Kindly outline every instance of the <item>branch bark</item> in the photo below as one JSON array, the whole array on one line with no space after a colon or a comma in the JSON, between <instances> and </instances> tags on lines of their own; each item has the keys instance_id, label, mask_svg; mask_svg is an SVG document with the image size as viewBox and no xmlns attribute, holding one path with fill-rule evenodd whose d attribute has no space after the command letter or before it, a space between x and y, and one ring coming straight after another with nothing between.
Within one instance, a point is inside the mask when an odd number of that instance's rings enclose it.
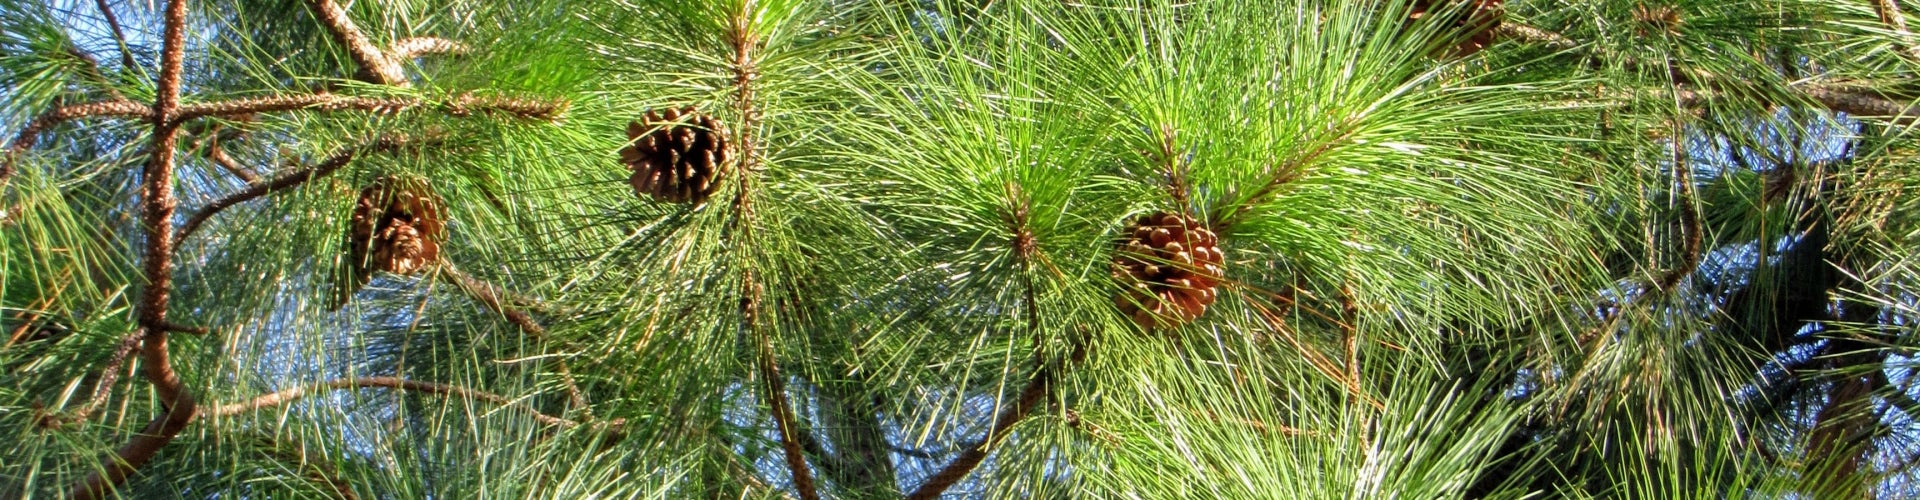
<instances>
[{"instance_id":1,"label":"branch bark","mask_svg":"<svg viewBox=\"0 0 1920 500\"><path fill-rule=\"evenodd\" d=\"M345 9L333 0L308 0L315 16L349 52L350 56L360 68L356 78L371 83L407 87L410 83L398 61L384 52L367 37L351 19Z\"/></svg>"},{"instance_id":2,"label":"branch bark","mask_svg":"<svg viewBox=\"0 0 1920 500\"><path fill-rule=\"evenodd\" d=\"M395 59L410 59L426 55L441 54L464 54L469 50L466 46L457 42L436 37L415 37L395 41L391 46L389 51Z\"/></svg>"},{"instance_id":3,"label":"branch bark","mask_svg":"<svg viewBox=\"0 0 1920 500\"><path fill-rule=\"evenodd\" d=\"M168 348L167 310L172 274L171 249L173 241L172 220L176 203L173 194L174 155L177 144L178 121L171 119L177 111L180 96L186 7L185 0L170 0L165 7L162 56L157 86L157 99L150 116L155 130L151 157L142 175L142 221L146 235L143 266L147 281L138 309L138 321L145 333L141 348L142 369L166 411L104 462L101 467L72 489L69 496L78 499L91 499L105 494L150 460L195 418L197 407L193 395L187 390L170 363Z\"/></svg>"}]
</instances>

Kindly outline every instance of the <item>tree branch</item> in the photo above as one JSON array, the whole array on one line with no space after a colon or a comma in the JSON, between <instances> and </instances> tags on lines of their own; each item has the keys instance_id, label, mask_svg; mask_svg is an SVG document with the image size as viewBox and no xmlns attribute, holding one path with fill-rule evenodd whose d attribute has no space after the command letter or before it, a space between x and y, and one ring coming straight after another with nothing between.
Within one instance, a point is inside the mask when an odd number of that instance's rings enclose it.
<instances>
[{"instance_id":1,"label":"tree branch","mask_svg":"<svg viewBox=\"0 0 1920 500\"><path fill-rule=\"evenodd\" d=\"M170 0L165 7L163 41L156 102L149 116L155 129L151 157L142 174L142 223L146 234L143 267L147 282L138 307L138 321L145 333L141 348L142 369L166 411L104 462L101 467L72 489L70 497L89 500L105 494L151 459L195 418L197 406L194 399L171 366L168 353L167 310L172 274L171 249L173 241L172 220L176 203L173 195L174 157L178 136L178 121L171 119L177 111L180 96L186 8L185 0Z\"/></svg>"},{"instance_id":2,"label":"tree branch","mask_svg":"<svg viewBox=\"0 0 1920 500\"><path fill-rule=\"evenodd\" d=\"M305 386L293 387L255 397L249 400L216 406L207 409L203 415L210 417L228 417L256 410L280 406L322 391L366 388L385 388L450 396L524 410L541 423L565 428L577 426L578 422L544 414L524 403L499 395L451 385L402 379L397 377L378 376L339 379Z\"/></svg>"},{"instance_id":3,"label":"tree branch","mask_svg":"<svg viewBox=\"0 0 1920 500\"><path fill-rule=\"evenodd\" d=\"M907 496L907 500L928 500L936 498L971 473L988 455L993 447L1006 436L1013 425L1024 419L1042 400L1050 390L1051 367L1042 367L1034 373L1033 377L1023 389L1014 404L1004 408L996 417L993 426L985 437L970 446L952 461L931 476L919 487Z\"/></svg>"},{"instance_id":4,"label":"tree branch","mask_svg":"<svg viewBox=\"0 0 1920 500\"><path fill-rule=\"evenodd\" d=\"M182 105L179 120L188 120L210 116L228 116L300 110L338 111L351 110L366 111L378 114L393 114L419 106L425 102L419 99L405 97L387 98L342 96L324 92L318 93L248 98Z\"/></svg>"},{"instance_id":5,"label":"tree branch","mask_svg":"<svg viewBox=\"0 0 1920 500\"><path fill-rule=\"evenodd\" d=\"M49 128L69 120L102 117L151 117L153 108L127 100L118 99L57 107L42 114L21 130L9 146L4 158L0 158L0 189L3 189L14 172L14 162L19 154L35 145L40 134Z\"/></svg>"},{"instance_id":6,"label":"tree branch","mask_svg":"<svg viewBox=\"0 0 1920 500\"><path fill-rule=\"evenodd\" d=\"M441 54L450 54L457 55L466 53L469 49L464 45L450 40L434 37L415 37L395 41L388 50L394 59L410 59L426 55Z\"/></svg>"},{"instance_id":7,"label":"tree branch","mask_svg":"<svg viewBox=\"0 0 1920 500\"><path fill-rule=\"evenodd\" d=\"M356 78L372 83L404 87L410 86L410 82L397 61L379 49L357 26L349 17L345 9L333 0L308 0L316 18L329 29L339 42L347 48L350 56L360 68Z\"/></svg>"},{"instance_id":8,"label":"tree branch","mask_svg":"<svg viewBox=\"0 0 1920 500\"><path fill-rule=\"evenodd\" d=\"M1909 123L1920 118L1920 105L1888 97L1871 89L1835 82L1811 82L1792 86L1803 96L1833 112L1842 112L1859 117L1879 117L1898 123ZM1544 44L1560 48L1576 48L1580 46L1559 34L1535 28L1519 26L1509 30L1504 22L1500 33L1521 41ZM1707 89L1679 89L1674 91L1678 101L1682 107L1692 107L1721 95L1718 91ZM1671 72L1676 84L1700 84L1693 75ZM1630 66L1639 64L1629 60Z\"/></svg>"},{"instance_id":9,"label":"tree branch","mask_svg":"<svg viewBox=\"0 0 1920 500\"><path fill-rule=\"evenodd\" d=\"M106 0L96 0L96 6L103 16L117 45L121 58L123 69L131 69L138 66L132 55L122 28L116 16L110 8Z\"/></svg>"},{"instance_id":10,"label":"tree branch","mask_svg":"<svg viewBox=\"0 0 1920 500\"><path fill-rule=\"evenodd\" d=\"M262 184L262 179L252 171L242 166L223 150L217 124L215 128L205 133L205 137L196 143L195 148L204 148L204 155L208 160L251 185Z\"/></svg>"},{"instance_id":11,"label":"tree branch","mask_svg":"<svg viewBox=\"0 0 1920 500\"><path fill-rule=\"evenodd\" d=\"M546 329L528 313L506 303L505 298L510 295L501 288L466 274L448 264L444 269L460 288L488 309L505 317L508 321L535 338L544 340L546 336ZM556 371L560 376L571 403L576 407L581 409L588 418L592 418L592 412L587 400L579 389L570 369L565 359L554 359Z\"/></svg>"},{"instance_id":12,"label":"tree branch","mask_svg":"<svg viewBox=\"0 0 1920 500\"><path fill-rule=\"evenodd\" d=\"M236 116L260 113L307 110L331 112L353 110L384 114L394 114L430 104L435 108L454 116L467 116L476 111L492 114L499 113L523 119L545 121L556 119L568 109L570 103L563 99L546 99L505 96L476 96L466 93L439 103L408 97L362 97L342 96L324 92L318 93L248 98L182 105L178 120L187 120L211 116Z\"/></svg>"},{"instance_id":13,"label":"tree branch","mask_svg":"<svg viewBox=\"0 0 1920 500\"><path fill-rule=\"evenodd\" d=\"M255 184L210 203L197 211L182 225L174 244L179 244L196 231L204 222L226 209L253 199L290 189L313 179L326 176L348 164L356 158L369 153L389 151L408 145L413 142L409 137L398 135L389 135L376 139L369 144L341 149L314 166L278 176L268 181Z\"/></svg>"},{"instance_id":14,"label":"tree branch","mask_svg":"<svg viewBox=\"0 0 1920 500\"><path fill-rule=\"evenodd\" d=\"M732 235L745 244L741 248L754 248L755 211L752 201L753 172L757 166L755 130L759 123L756 94L757 70L757 50L760 40L754 25L753 7L750 3L740 6L742 11L733 13L726 35L734 54L731 67L735 94L734 105L740 120L735 143L736 150L737 188L733 202L734 219L730 220L727 227L738 232ZM779 370L771 335L760 323L763 287L753 267L748 265L741 275L739 311L745 327L757 345L758 368L763 382L763 395L779 433L785 460L795 489L802 500L816 500L820 497L806 461L785 388L785 381Z\"/></svg>"},{"instance_id":15,"label":"tree branch","mask_svg":"<svg viewBox=\"0 0 1920 500\"><path fill-rule=\"evenodd\" d=\"M69 423L84 421L91 417L92 412L106 403L130 353L140 345L143 337L142 332L137 331L127 336L120 342L107 366L97 378L94 393L86 405L69 415L63 416L48 415L39 419L39 426L44 429L57 428Z\"/></svg>"},{"instance_id":16,"label":"tree branch","mask_svg":"<svg viewBox=\"0 0 1920 500\"><path fill-rule=\"evenodd\" d=\"M1579 44L1561 35L1534 27L1510 22L1503 22L1494 30L1494 37L1512 39L1520 41L1543 44L1555 49L1566 50L1577 48Z\"/></svg>"}]
</instances>

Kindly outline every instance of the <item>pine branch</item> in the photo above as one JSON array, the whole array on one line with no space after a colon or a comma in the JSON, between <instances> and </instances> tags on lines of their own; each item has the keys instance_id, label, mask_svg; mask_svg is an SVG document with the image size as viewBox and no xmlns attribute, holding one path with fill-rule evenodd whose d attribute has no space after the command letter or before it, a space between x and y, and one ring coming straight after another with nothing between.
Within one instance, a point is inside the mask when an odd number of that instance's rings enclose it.
<instances>
[{"instance_id":1,"label":"pine branch","mask_svg":"<svg viewBox=\"0 0 1920 500\"><path fill-rule=\"evenodd\" d=\"M734 77L735 105L740 121L735 141L738 188L733 201L733 218L728 224L730 229L738 229L737 239L743 243L743 248L754 248L755 214L751 196L755 171L758 166L754 139L759 120L756 95L758 35L754 29L753 4L749 2L732 15L726 35L734 54L731 67ZM784 377L780 374L771 336L762 326L759 317L763 288L750 265L742 274L740 312L745 325L757 344L758 366L763 383L763 392L780 436L785 461L795 489L803 500L816 500L820 497L806 461L786 391Z\"/></svg>"},{"instance_id":2,"label":"pine branch","mask_svg":"<svg viewBox=\"0 0 1920 500\"><path fill-rule=\"evenodd\" d=\"M1687 155L1677 130L1674 139L1670 141L1672 152L1671 157L1674 169L1677 204L1681 205L1680 212L1683 243L1683 252L1681 264L1667 271L1655 281L1656 288L1663 292L1671 291L1682 279L1691 274L1698 268L1702 257L1703 247L1703 233L1700 209L1695 203L1692 171L1686 160Z\"/></svg>"},{"instance_id":3,"label":"pine branch","mask_svg":"<svg viewBox=\"0 0 1920 500\"><path fill-rule=\"evenodd\" d=\"M143 269L147 283L142 291L137 311L138 322L145 334L140 351L143 371L166 411L104 462L101 467L72 489L69 497L89 500L105 494L150 460L195 418L197 406L193 396L185 387L171 365L168 352L167 309L171 289L174 200L174 157L178 136L178 122L168 119L178 110L185 39L185 0L169 0L164 13L163 47L157 86L157 98L150 117L155 129L151 157L142 175L143 189L141 200L142 224L146 233Z\"/></svg>"},{"instance_id":4,"label":"pine branch","mask_svg":"<svg viewBox=\"0 0 1920 500\"><path fill-rule=\"evenodd\" d=\"M453 41L435 37L414 37L396 41L390 46L389 51L394 59L411 59L425 55L444 54L458 55L466 53L469 49L464 45Z\"/></svg>"},{"instance_id":5,"label":"pine branch","mask_svg":"<svg viewBox=\"0 0 1920 500\"><path fill-rule=\"evenodd\" d=\"M19 155L36 144L39 135L47 129L69 120L106 117L126 117L151 118L153 108L123 99L112 100L63 106L47 111L31 122L18 133L5 154L5 158L0 158L0 189L4 189L14 172L14 163Z\"/></svg>"},{"instance_id":6,"label":"pine branch","mask_svg":"<svg viewBox=\"0 0 1920 500\"><path fill-rule=\"evenodd\" d=\"M571 105L567 100L506 96L475 96L469 92L438 103L411 97L353 97L322 93L272 96L183 105L177 119L182 121L211 116L230 117L262 113L308 110L327 112L346 111L363 111L377 114L390 115L429 105L452 116L465 117L477 111L488 114L504 114L516 118L538 121L550 121L560 118Z\"/></svg>"},{"instance_id":7,"label":"pine branch","mask_svg":"<svg viewBox=\"0 0 1920 500\"><path fill-rule=\"evenodd\" d=\"M506 299L512 295L499 287L466 274L451 265L447 265L444 269L456 282L460 288L488 309L502 316L528 334L537 339L546 340L546 329L528 313L507 303ZM591 408L575 380L569 366L564 359L555 359L555 369L560 376L571 403L582 411L588 418L592 418Z\"/></svg>"},{"instance_id":8,"label":"pine branch","mask_svg":"<svg viewBox=\"0 0 1920 500\"><path fill-rule=\"evenodd\" d=\"M1869 89L1840 82L1820 82L1816 81L1792 85L1800 95L1830 110L1860 117L1880 117L1896 123L1910 123L1920 117L1920 105L1893 99ZM1703 82L1696 76L1669 70L1675 83L1706 87L1708 89L1678 89L1673 92L1682 107L1693 107L1723 94L1711 88L1710 82ZM1533 28L1500 31L1505 35L1521 41L1544 44L1561 48L1569 48L1570 41L1562 35ZM1627 67L1641 67L1641 62L1629 60Z\"/></svg>"},{"instance_id":9,"label":"pine branch","mask_svg":"<svg viewBox=\"0 0 1920 500\"><path fill-rule=\"evenodd\" d=\"M1013 425L1025 419L1041 402L1050 390L1051 367L1042 367L1036 371L1013 405L1004 408L996 417L993 425L985 437L969 446L956 458L931 476L919 487L907 496L907 500L930 500L938 497L967 476L985 460L993 447L1006 437Z\"/></svg>"},{"instance_id":10,"label":"pine branch","mask_svg":"<svg viewBox=\"0 0 1920 500\"><path fill-rule=\"evenodd\" d=\"M251 185L261 184L263 180L251 170L239 165L237 161L227 154L221 144L217 123L213 129L205 132L205 138L195 144L195 149L204 148L204 156L211 162Z\"/></svg>"},{"instance_id":11,"label":"pine branch","mask_svg":"<svg viewBox=\"0 0 1920 500\"><path fill-rule=\"evenodd\" d=\"M308 4L312 9L316 18L333 34L337 41L346 47L351 57L361 69L355 77L371 83L403 87L411 86L409 81L397 60L379 49L359 28L351 19L345 9L333 0L309 0Z\"/></svg>"},{"instance_id":12,"label":"pine branch","mask_svg":"<svg viewBox=\"0 0 1920 500\"><path fill-rule=\"evenodd\" d=\"M117 45L121 58L123 69L129 70L138 66L131 52L122 28L116 16L110 8L106 0L96 0L96 6L103 16Z\"/></svg>"},{"instance_id":13,"label":"pine branch","mask_svg":"<svg viewBox=\"0 0 1920 500\"><path fill-rule=\"evenodd\" d=\"M52 429L61 427L67 424L84 421L91 417L92 413L107 402L130 353L140 346L143 337L142 332L137 331L127 336L119 343L107 366L96 379L95 392L84 407L68 415L62 416L47 415L40 418L38 423L42 429Z\"/></svg>"},{"instance_id":14,"label":"pine branch","mask_svg":"<svg viewBox=\"0 0 1920 500\"><path fill-rule=\"evenodd\" d=\"M323 391L368 388L385 388L449 396L478 401L523 410L536 420L544 424L567 428L577 426L579 422L544 414L524 403L508 397L453 385L408 380L396 377L377 376L348 378L289 388L255 397L249 400L210 407L203 414L207 417L228 417L252 411L280 406Z\"/></svg>"},{"instance_id":15,"label":"pine branch","mask_svg":"<svg viewBox=\"0 0 1920 500\"><path fill-rule=\"evenodd\" d=\"M181 243L209 219L228 208L257 198L291 189L313 179L326 176L349 164L353 160L366 154L390 151L418 143L409 137L402 135L386 135L364 145L344 148L330 155L320 163L313 166L278 176L268 181L254 184L212 202L192 214L182 226L175 241L176 246Z\"/></svg>"},{"instance_id":16,"label":"pine branch","mask_svg":"<svg viewBox=\"0 0 1920 500\"><path fill-rule=\"evenodd\" d=\"M1036 363L1040 365L1013 405L1002 409L986 436L969 446L957 457L931 476L905 498L911 500L927 500L937 498L968 475L981 464L1015 424L1025 419L1051 392L1052 366L1041 363L1040 353L1036 350ZM1028 333L1032 337L1037 349L1040 342L1040 321L1035 285L1032 279L1033 268L1031 255L1022 259L1025 311ZM1084 342L1075 342L1070 359L1076 363L1083 361L1087 355ZM1015 232L1027 233L1025 213L1016 218Z\"/></svg>"}]
</instances>

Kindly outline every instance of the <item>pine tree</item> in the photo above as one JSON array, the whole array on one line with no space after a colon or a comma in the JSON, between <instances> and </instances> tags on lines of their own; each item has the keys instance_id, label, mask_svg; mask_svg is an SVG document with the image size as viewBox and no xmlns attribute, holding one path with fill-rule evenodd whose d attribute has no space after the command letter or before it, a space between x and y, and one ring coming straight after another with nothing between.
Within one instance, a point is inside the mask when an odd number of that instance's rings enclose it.
<instances>
[{"instance_id":1,"label":"pine tree","mask_svg":"<svg viewBox=\"0 0 1920 500\"><path fill-rule=\"evenodd\" d=\"M1912 388L1920 179L1913 132L1920 49L1900 0L1544 1L769 0L96 2L0 0L0 354L0 490L53 497L614 498L1512 498L1911 497L1920 393Z\"/></svg>"}]
</instances>

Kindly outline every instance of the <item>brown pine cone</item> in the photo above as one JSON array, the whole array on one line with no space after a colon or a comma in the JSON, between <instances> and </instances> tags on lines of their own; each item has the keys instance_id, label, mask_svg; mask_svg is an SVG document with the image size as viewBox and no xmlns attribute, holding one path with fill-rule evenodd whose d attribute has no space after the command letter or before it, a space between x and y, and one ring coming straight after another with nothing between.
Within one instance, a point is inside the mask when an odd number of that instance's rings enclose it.
<instances>
[{"instance_id":1,"label":"brown pine cone","mask_svg":"<svg viewBox=\"0 0 1920 500\"><path fill-rule=\"evenodd\" d=\"M658 201L678 203L699 203L704 201L718 186L728 159L728 149L724 130L711 116L698 113L693 107L647 112L644 122L630 122L627 129L630 145L621 150L621 160L631 171L630 182L637 196L649 196Z\"/></svg>"},{"instance_id":2,"label":"brown pine cone","mask_svg":"<svg viewBox=\"0 0 1920 500\"><path fill-rule=\"evenodd\" d=\"M1491 45L1494 41L1494 36L1504 17L1503 0L1415 0L1408 15L1409 22L1421 20L1432 16L1446 14L1452 16L1446 22L1456 29L1465 31L1468 35L1452 48L1445 48L1432 55L1456 58L1469 56Z\"/></svg>"},{"instance_id":3,"label":"brown pine cone","mask_svg":"<svg viewBox=\"0 0 1920 500\"><path fill-rule=\"evenodd\" d=\"M1114 300L1121 312L1143 328L1167 328L1187 323L1201 315L1217 296L1217 287L1223 278L1224 257L1217 246L1217 237L1197 219L1164 212L1156 212L1129 223L1118 242L1111 266L1113 277L1128 288Z\"/></svg>"},{"instance_id":4,"label":"brown pine cone","mask_svg":"<svg viewBox=\"0 0 1920 500\"><path fill-rule=\"evenodd\" d=\"M364 188L356 204L348 243L352 262L368 272L362 276L370 276L372 270L405 275L415 274L437 259L440 240L444 238L444 222L441 203L422 181L381 178Z\"/></svg>"}]
</instances>

